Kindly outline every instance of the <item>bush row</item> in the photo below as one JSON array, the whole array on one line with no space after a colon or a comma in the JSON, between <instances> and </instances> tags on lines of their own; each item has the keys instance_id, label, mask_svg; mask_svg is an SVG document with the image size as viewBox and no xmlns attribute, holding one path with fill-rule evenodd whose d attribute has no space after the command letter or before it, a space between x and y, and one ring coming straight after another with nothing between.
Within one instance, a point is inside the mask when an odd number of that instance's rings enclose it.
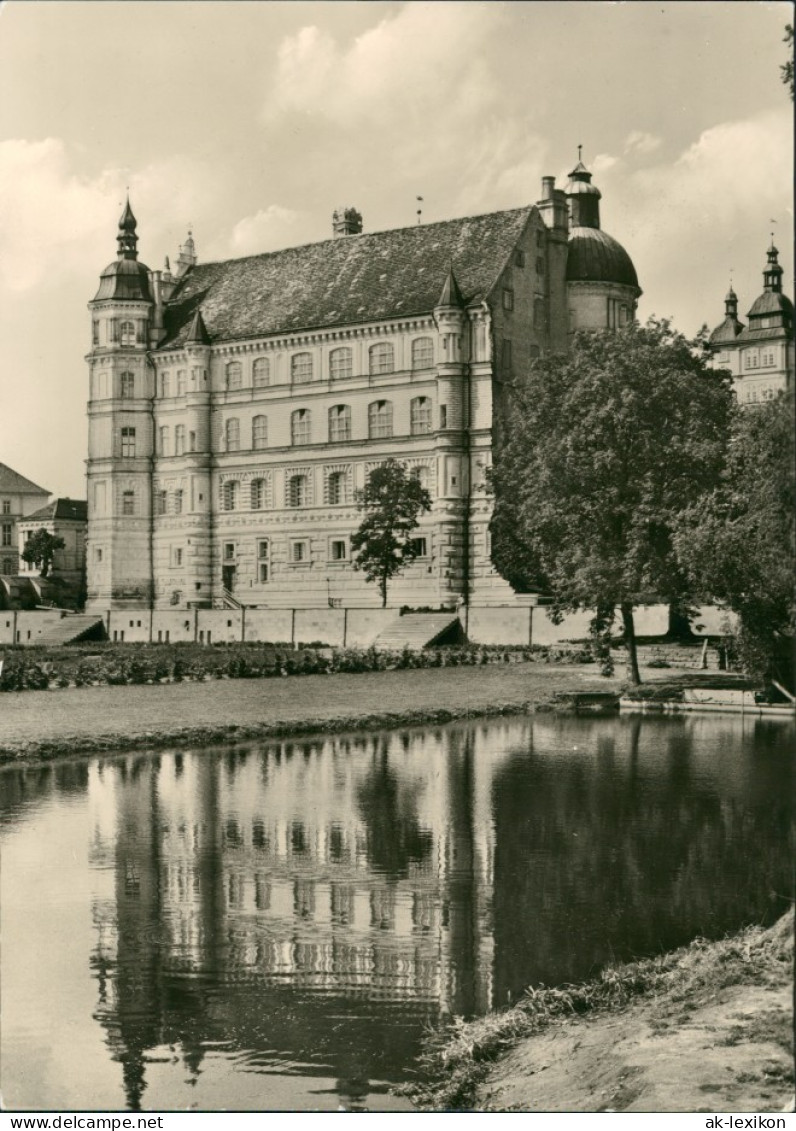
<instances>
[{"instance_id":1,"label":"bush row","mask_svg":"<svg viewBox=\"0 0 796 1131\"><path fill-rule=\"evenodd\" d=\"M480 665L529 661L548 663L587 663L593 660L590 648L511 648L468 646L442 648L415 652L405 649L400 652L347 648L259 645L235 645L188 648L181 645L122 645L107 647L89 645L67 649L9 648L4 652L0 691L35 690L75 686L148 684L221 679L266 678L300 675Z\"/></svg>"}]
</instances>

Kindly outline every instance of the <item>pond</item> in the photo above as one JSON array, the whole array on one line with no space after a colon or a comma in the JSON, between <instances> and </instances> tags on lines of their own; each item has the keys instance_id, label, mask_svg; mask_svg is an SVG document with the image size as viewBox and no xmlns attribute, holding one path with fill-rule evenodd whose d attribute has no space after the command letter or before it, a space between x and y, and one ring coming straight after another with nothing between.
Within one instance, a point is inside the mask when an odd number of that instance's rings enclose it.
<instances>
[{"instance_id":1,"label":"pond","mask_svg":"<svg viewBox=\"0 0 796 1131\"><path fill-rule=\"evenodd\" d=\"M664 951L702 935L714 938L751 922L771 922L788 906L795 850L792 722L734 716L596 718L548 716L150 754L122 754L0 770L2 1091L6 1108L80 1110L409 1110L397 1088L412 1078L423 1034L449 1016L478 1014L514 1002L527 986L585 979L607 964Z\"/></svg>"}]
</instances>

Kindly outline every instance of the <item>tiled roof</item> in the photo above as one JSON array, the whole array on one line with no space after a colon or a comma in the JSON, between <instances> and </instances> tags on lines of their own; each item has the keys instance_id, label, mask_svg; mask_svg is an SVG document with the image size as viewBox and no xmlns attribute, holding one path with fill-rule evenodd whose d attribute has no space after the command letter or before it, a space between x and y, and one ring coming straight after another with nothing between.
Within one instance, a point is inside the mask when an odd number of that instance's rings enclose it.
<instances>
[{"instance_id":1,"label":"tiled roof","mask_svg":"<svg viewBox=\"0 0 796 1131\"><path fill-rule=\"evenodd\" d=\"M49 495L49 491L38 486L4 464L0 463L0 492L11 494L38 494Z\"/></svg>"},{"instance_id":2,"label":"tiled roof","mask_svg":"<svg viewBox=\"0 0 796 1131\"><path fill-rule=\"evenodd\" d=\"M713 330L709 339L712 344L718 344L735 341L737 337L744 328L743 324L728 314L722 323Z\"/></svg>"},{"instance_id":3,"label":"tiled roof","mask_svg":"<svg viewBox=\"0 0 796 1131\"><path fill-rule=\"evenodd\" d=\"M186 272L165 311L166 336L160 349L184 345L195 312L199 306L211 341L234 340L314 328L393 319L432 312L452 266L466 304L484 299L494 286L534 207L530 207L377 233L353 235L246 258L198 265Z\"/></svg>"},{"instance_id":4,"label":"tiled roof","mask_svg":"<svg viewBox=\"0 0 796 1131\"><path fill-rule=\"evenodd\" d=\"M24 523L35 521L66 520L87 522L87 502L83 500L73 500L66 498L59 498L21 520Z\"/></svg>"}]
</instances>

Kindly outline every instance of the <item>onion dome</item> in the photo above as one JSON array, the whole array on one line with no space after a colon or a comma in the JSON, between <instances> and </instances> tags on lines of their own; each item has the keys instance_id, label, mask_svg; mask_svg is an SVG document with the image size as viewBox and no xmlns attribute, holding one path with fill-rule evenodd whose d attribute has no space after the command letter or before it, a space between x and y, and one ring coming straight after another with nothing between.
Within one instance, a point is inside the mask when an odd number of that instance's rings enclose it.
<instances>
[{"instance_id":1,"label":"onion dome","mask_svg":"<svg viewBox=\"0 0 796 1131\"><path fill-rule=\"evenodd\" d=\"M117 259L106 267L100 277L100 285L94 301L115 299L152 302L149 279L149 269L137 260L137 224L128 199L119 222L117 240L118 248Z\"/></svg>"},{"instance_id":2,"label":"onion dome","mask_svg":"<svg viewBox=\"0 0 796 1131\"><path fill-rule=\"evenodd\" d=\"M599 228L578 226L570 229L569 233L566 278L568 282L599 282L620 284L639 290L637 274L629 255L615 239Z\"/></svg>"}]
</instances>

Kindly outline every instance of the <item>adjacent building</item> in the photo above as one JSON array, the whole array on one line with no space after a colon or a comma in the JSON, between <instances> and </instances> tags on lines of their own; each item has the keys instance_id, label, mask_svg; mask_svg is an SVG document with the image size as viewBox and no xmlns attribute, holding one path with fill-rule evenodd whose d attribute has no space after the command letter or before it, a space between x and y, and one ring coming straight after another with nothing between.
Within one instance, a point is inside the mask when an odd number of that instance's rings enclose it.
<instances>
[{"instance_id":1,"label":"adjacent building","mask_svg":"<svg viewBox=\"0 0 796 1131\"><path fill-rule=\"evenodd\" d=\"M19 525L21 521L41 508L48 501L50 493L7 466L0 462L0 574L6 577L14 577L20 572Z\"/></svg>"},{"instance_id":2,"label":"adjacent building","mask_svg":"<svg viewBox=\"0 0 796 1131\"><path fill-rule=\"evenodd\" d=\"M763 273L764 289L748 312L748 325L738 319L738 298L731 285L725 299L725 319L711 333L709 341L714 366L731 370L737 399L742 405L751 405L772 399L780 392L793 387L794 375L794 304L782 291L783 270L778 261L778 250L772 242L767 253L767 262Z\"/></svg>"},{"instance_id":3,"label":"adjacent building","mask_svg":"<svg viewBox=\"0 0 796 1131\"><path fill-rule=\"evenodd\" d=\"M361 520L354 499L372 469L390 456L402 460L429 491L434 505L417 525L417 558L389 587L389 604L427 607L511 602L513 591L491 566L486 478L496 433L512 393L542 351L565 348L572 328L613 328L632 320L640 291L634 266L624 249L600 228L599 190L580 161L563 191L545 176L539 202L507 211L367 234L354 207L335 210L332 239L283 251L205 264L198 263L192 235L181 249L176 271L151 271L137 259L137 222L128 203L119 223L117 258L104 270L90 307L87 591L89 609L183 608L228 605L275 607L365 606L379 603L379 593L353 568L349 539Z\"/></svg>"},{"instance_id":4,"label":"adjacent building","mask_svg":"<svg viewBox=\"0 0 796 1131\"><path fill-rule=\"evenodd\" d=\"M63 541L64 546L54 551L53 560L49 571L50 575L78 585L83 577L85 566L85 551L87 524L87 501L58 498L19 521L20 571L21 575L40 573L38 567L24 561L21 556L25 544L33 534L42 530Z\"/></svg>"}]
</instances>

